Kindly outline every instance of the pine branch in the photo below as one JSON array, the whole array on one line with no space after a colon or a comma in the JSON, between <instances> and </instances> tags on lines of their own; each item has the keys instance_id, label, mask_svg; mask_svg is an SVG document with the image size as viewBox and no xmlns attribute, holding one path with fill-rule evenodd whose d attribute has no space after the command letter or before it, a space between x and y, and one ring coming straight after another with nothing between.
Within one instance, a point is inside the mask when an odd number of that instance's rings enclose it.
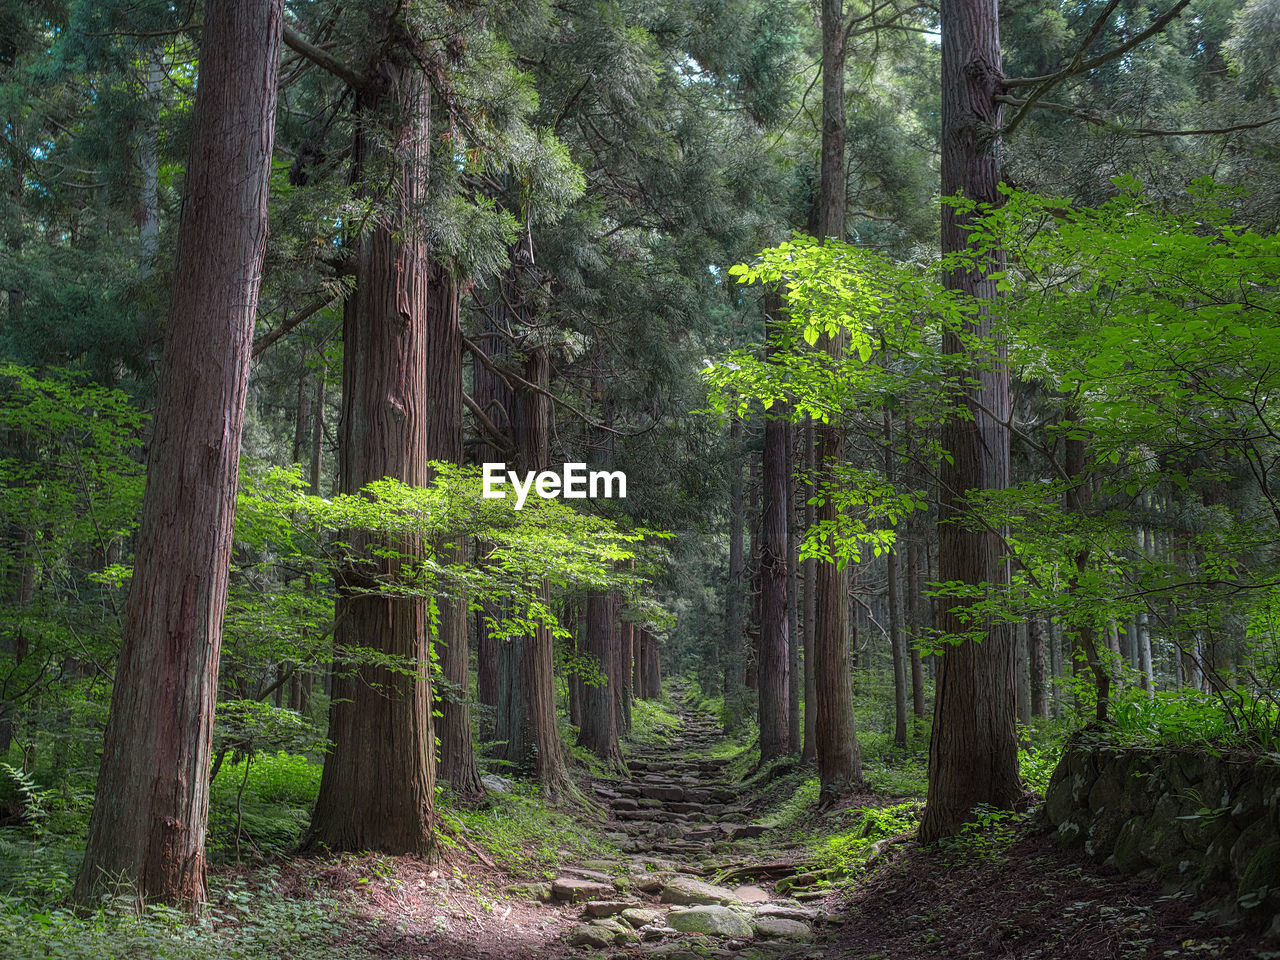
<instances>
[{"instance_id":1,"label":"pine branch","mask_svg":"<svg viewBox=\"0 0 1280 960\"><path fill-rule=\"evenodd\" d=\"M1002 81L1002 86L1006 89L1025 86L1052 85L1071 76L1090 71L1122 55L1131 49L1162 30L1166 25L1179 16L1191 0L1179 0L1175 5L1155 20L1149 27L1118 46L1087 61L1081 61L1080 58L1087 45L1092 42L1100 28L1096 22L1085 43L1073 58L1070 64L1055 73L1032 78L1008 78Z\"/></svg>"}]
</instances>

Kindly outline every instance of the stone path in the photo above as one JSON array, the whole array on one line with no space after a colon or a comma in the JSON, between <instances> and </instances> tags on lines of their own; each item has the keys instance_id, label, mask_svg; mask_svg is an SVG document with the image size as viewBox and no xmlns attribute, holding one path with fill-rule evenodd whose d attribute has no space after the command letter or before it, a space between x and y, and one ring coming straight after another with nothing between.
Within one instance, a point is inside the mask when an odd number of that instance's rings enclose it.
<instances>
[{"instance_id":1,"label":"stone path","mask_svg":"<svg viewBox=\"0 0 1280 960\"><path fill-rule=\"evenodd\" d=\"M608 951L671 960L702 960L706 957L775 960L825 957L824 949L816 943L829 919L817 908L780 895L767 883L729 887L706 882L710 860L742 863L749 856L736 842L761 836L769 827L755 823L740 786L725 780L723 761L707 755L721 738L718 720L705 712L682 710L682 726L668 744L649 747L629 758L630 779L592 783L597 797L608 806L607 834L628 856L623 875L618 877L615 863L597 862L565 868L552 886L553 900L582 906L581 921L568 932L571 946Z\"/></svg>"}]
</instances>

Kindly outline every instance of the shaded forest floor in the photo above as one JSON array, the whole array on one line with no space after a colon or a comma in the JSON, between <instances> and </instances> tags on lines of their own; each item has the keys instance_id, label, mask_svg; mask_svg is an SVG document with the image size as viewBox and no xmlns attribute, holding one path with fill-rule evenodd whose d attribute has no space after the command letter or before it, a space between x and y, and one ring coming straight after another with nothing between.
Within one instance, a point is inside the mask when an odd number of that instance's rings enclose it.
<instances>
[{"instance_id":1,"label":"shaded forest floor","mask_svg":"<svg viewBox=\"0 0 1280 960\"><path fill-rule=\"evenodd\" d=\"M345 956L452 960L523 960L527 958L650 957L668 960L807 958L1065 958L1228 957L1280 958L1280 944L1265 946L1255 934L1209 923L1189 898L1165 895L1159 887L1106 873L1082 855L1059 848L1032 815L993 814L964 837L933 849L920 848L905 831L876 839L876 824L892 829L906 804L871 795L853 798L837 810L788 815L782 803L804 771L731 783L712 718L681 707L682 727L668 742L633 753L629 778L595 778L587 785L602 809L589 828L603 832L616 852L584 858L565 848L554 877L481 863L467 846L459 846L443 865L431 866L406 858L351 857L328 862L289 861L279 876L279 891L293 898L325 893L347 905L353 922L336 945Z\"/></svg>"},{"instance_id":2,"label":"shaded forest floor","mask_svg":"<svg viewBox=\"0 0 1280 960\"><path fill-rule=\"evenodd\" d=\"M582 802L550 811L529 788L489 777L495 795L474 811L443 804L447 850L441 863L365 854L308 859L279 856L211 871L213 901L195 926L179 914L121 903L86 918L59 906L75 866L49 843L21 846L0 835L0 877L18 878L0 900L0 960L68 957L77 960L264 960L373 960L515 960L604 958L766 960L979 958L1105 960L1220 957L1280 960L1280 943L1264 944L1256 934L1211 923L1190 898L1166 895L1158 886L1107 873L1081 853L1057 847L1036 814L988 813L963 836L926 849L911 839L920 807L918 767L908 758L869 757L868 770L877 789L818 813L814 771L787 759L755 770L753 754L722 737L713 715L691 704L677 686L671 714L654 705L640 707L626 773L602 770L582 782Z\"/></svg>"}]
</instances>

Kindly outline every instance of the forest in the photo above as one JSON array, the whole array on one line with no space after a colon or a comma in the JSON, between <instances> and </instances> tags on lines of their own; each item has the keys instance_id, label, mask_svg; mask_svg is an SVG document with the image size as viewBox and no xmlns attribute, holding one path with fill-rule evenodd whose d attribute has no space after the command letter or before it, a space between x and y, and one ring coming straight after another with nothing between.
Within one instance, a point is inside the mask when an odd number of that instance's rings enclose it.
<instances>
[{"instance_id":1,"label":"forest","mask_svg":"<svg viewBox=\"0 0 1280 960\"><path fill-rule=\"evenodd\" d=\"M521 960L602 957L686 959L1280 958L1280 397L1280 0L0 0L0 958Z\"/></svg>"}]
</instances>

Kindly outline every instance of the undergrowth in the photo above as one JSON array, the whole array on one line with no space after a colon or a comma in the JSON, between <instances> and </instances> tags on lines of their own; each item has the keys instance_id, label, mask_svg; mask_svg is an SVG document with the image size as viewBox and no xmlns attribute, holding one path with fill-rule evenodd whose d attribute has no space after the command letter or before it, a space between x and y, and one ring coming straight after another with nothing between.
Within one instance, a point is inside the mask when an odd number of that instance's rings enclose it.
<instances>
[{"instance_id":1,"label":"undergrowth","mask_svg":"<svg viewBox=\"0 0 1280 960\"><path fill-rule=\"evenodd\" d=\"M552 877L559 865L571 859L606 858L618 856L618 850L600 836L598 825L573 812L548 808L540 792L532 785L516 784L510 793L492 795L487 805L472 809L460 808L442 811L448 832L461 830L470 840L482 846L499 865L512 872L528 877Z\"/></svg>"}]
</instances>

